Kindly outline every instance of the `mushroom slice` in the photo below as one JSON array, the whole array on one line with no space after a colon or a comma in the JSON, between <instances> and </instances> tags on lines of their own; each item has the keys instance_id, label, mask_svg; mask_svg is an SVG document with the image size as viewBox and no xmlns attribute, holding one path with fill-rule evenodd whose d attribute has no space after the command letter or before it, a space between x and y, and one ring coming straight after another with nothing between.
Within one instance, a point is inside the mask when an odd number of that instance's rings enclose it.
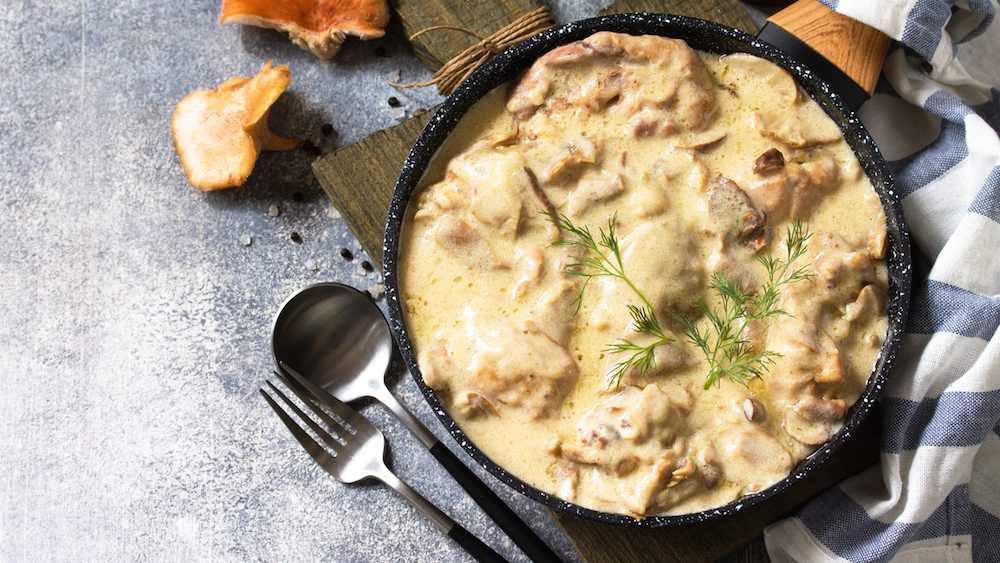
<instances>
[{"instance_id":1,"label":"mushroom slice","mask_svg":"<svg viewBox=\"0 0 1000 563\"><path fill-rule=\"evenodd\" d=\"M790 74L779 67L761 58L743 53L736 53L720 58L727 76L731 80L745 80L748 84L761 89L765 96L769 97L781 107L788 107L800 100L798 87L794 79Z\"/></svg>"},{"instance_id":2,"label":"mushroom slice","mask_svg":"<svg viewBox=\"0 0 1000 563\"><path fill-rule=\"evenodd\" d=\"M329 59L338 52L347 35L352 35L365 39L382 37L389 20L387 0L223 0L220 22L252 25L287 32L294 44L310 51L321 59Z\"/></svg>"},{"instance_id":3,"label":"mushroom slice","mask_svg":"<svg viewBox=\"0 0 1000 563\"><path fill-rule=\"evenodd\" d=\"M298 143L298 139L287 139L275 136L268 128L267 121L270 107L285 90L291 80L288 66L273 67L269 60L253 78L231 78L214 90L193 91L176 105L171 124L174 146L190 182L205 192L242 185L253 170L257 156L261 150L292 150Z\"/></svg>"}]
</instances>

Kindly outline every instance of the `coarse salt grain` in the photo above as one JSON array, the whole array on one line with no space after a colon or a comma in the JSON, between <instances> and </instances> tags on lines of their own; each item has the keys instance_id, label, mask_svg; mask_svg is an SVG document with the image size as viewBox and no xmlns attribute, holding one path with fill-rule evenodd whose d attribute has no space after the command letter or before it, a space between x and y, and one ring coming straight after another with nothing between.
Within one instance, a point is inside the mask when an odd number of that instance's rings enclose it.
<instances>
[{"instance_id":1,"label":"coarse salt grain","mask_svg":"<svg viewBox=\"0 0 1000 563\"><path fill-rule=\"evenodd\" d=\"M394 70L389 73L389 77L392 82L398 82L400 79L401 75L401 71L399 70Z\"/></svg>"},{"instance_id":2,"label":"coarse salt grain","mask_svg":"<svg viewBox=\"0 0 1000 563\"><path fill-rule=\"evenodd\" d=\"M390 111L393 118L399 120L405 118L406 112L405 108L401 107L392 107Z\"/></svg>"},{"instance_id":3,"label":"coarse salt grain","mask_svg":"<svg viewBox=\"0 0 1000 563\"><path fill-rule=\"evenodd\" d=\"M277 217L279 214L279 209L276 204L271 204L269 207L268 211L268 215L273 218L273 217Z\"/></svg>"},{"instance_id":4,"label":"coarse salt grain","mask_svg":"<svg viewBox=\"0 0 1000 563\"><path fill-rule=\"evenodd\" d=\"M244 234L239 237L239 242L245 246L250 246L252 243L252 239L251 235L247 234Z\"/></svg>"},{"instance_id":5,"label":"coarse salt grain","mask_svg":"<svg viewBox=\"0 0 1000 563\"><path fill-rule=\"evenodd\" d=\"M377 299L381 297L384 293L385 288L384 284L378 283L380 284L375 284L371 287L369 291L373 298Z\"/></svg>"},{"instance_id":6,"label":"coarse salt grain","mask_svg":"<svg viewBox=\"0 0 1000 563\"><path fill-rule=\"evenodd\" d=\"M314 272L318 271L319 267L315 260L309 259L305 262L305 264L306 268Z\"/></svg>"}]
</instances>

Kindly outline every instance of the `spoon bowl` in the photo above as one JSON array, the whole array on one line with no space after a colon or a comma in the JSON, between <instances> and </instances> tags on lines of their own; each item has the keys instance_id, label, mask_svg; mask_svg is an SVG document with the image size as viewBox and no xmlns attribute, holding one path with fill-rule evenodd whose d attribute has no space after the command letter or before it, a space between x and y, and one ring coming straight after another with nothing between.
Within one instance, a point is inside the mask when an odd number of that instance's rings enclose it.
<instances>
[{"instance_id":1,"label":"spoon bowl","mask_svg":"<svg viewBox=\"0 0 1000 563\"><path fill-rule=\"evenodd\" d=\"M378 306L363 293L351 287L335 283L321 283L306 287L286 300L275 319L272 332L272 354L276 363L284 362L341 401L350 402L365 397L382 398L385 374L390 364L394 348L393 339L386 320Z\"/></svg>"}]
</instances>

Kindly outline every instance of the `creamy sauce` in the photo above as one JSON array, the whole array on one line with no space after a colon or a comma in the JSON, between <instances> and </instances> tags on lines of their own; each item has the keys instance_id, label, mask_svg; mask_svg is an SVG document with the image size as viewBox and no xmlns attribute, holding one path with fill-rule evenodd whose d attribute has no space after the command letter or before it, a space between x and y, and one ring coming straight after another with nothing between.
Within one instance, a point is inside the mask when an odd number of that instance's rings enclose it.
<instances>
[{"instance_id":1,"label":"creamy sauce","mask_svg":"<svg viewBox=\"0 0 1000 563\"><path fill-rule=\"evenodd\" d=\"M473 442L496 463L537 489L591 509L632 515L683 514L717 506L774 484L841 427L846 411L862 392L886 333L885 219L879 200L835 124L776 65L745 54L720 56L697 52L678 40L602 33L545 54L514 83L487 96L464 118L443 148L408 209L400 255L400 286L407 324L424 378ZM704 390L709 363L670 314L689 315L706 327L695 306L699 298L718 308L719 298L706 288L714 272L724 272L749 289L759 288L767 276L755 255L785 256L785 233L798 218L812 235L796 266L806 266L812 279L784 286L778 306L789 313L744 327L754 349L780 353L763 377L746 386L727 380ZM558 212L596 236L613 221L626 273L652 305L671 342L657 346L655 367L643 376L630 369L618 383L608 376L622 356L605 352L608 345L623 338L641 345L651 337L635 332L627 305L642 306L633 289L614 277L585 278L566 273L584 249L551 243L567 236L544 213Z\"/></svg>"}]
</instances>

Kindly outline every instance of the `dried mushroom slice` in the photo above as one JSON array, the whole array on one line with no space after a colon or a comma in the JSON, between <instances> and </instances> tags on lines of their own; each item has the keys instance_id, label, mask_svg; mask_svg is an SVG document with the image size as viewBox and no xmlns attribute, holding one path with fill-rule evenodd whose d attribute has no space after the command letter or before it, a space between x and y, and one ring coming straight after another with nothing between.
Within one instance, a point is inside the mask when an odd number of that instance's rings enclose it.
<instances>
[{"instance_id":1,"label":"dried mushroom slice","mask_svg":"<svg viewBox=\"0 0 1000 563\"><path fill-rule=\"evenodd\" d=\"M249 78L231 78L214 90L201 90L193 92L181 100L175 108L171 125L174 146L190 182L204 192L242 185L253 170L257 156L261 150L292 150L298 143L298 139L287 139L275 136L268 128L267 119L271 105L284 92L290 81L290 72L287 66L274 67L269 60L256 76Z\"/></svg>"},{"instance_id":2,"label":"dried mushroom slice","mask_svg":"<svg viewBox=\"0 0 1000 563\"><path fill-rule=\"evenodd\" d=\"M310 51L321 59L329 59L338 52L347 35L352 35L365 39L382 37L389 18L387 0L223 0L221 16L221 23L234 23L251 25L287 32L294 44Z\"/></svg>"}]
</instances>

